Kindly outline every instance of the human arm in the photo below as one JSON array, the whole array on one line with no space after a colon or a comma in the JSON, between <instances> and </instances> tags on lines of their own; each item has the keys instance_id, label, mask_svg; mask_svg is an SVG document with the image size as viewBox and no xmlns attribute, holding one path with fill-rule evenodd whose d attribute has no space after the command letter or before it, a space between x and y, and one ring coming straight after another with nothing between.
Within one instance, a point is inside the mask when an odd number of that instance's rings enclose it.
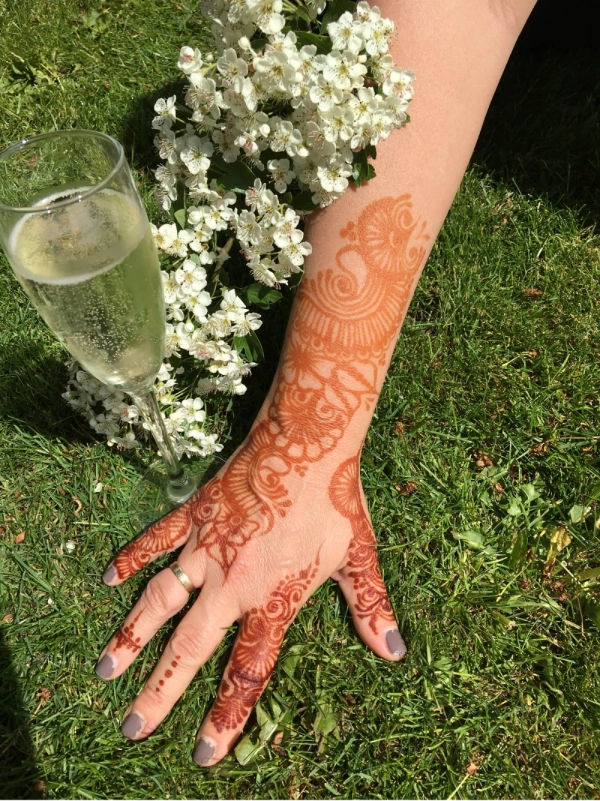
<instances>
[{"instance_id":1,"label":"human arm","mask_svg":"<svg viewBox=\"0 0 600 801\"><path fill-rule=\"evenodd\" d=\"M233 622L240 621L240 630L214 704L200 730L196 758L202 765L217 762L234 742L270 676L285 632L303 602L329 576L339 581L362 639L380 656L397 661L405 651L378 567L374 536L359 478L360 452L399 331L422 268L460 182L494 90L532 0L516 3L475 0L386 1L379 4L383 14L394 18L398 34L391 50L397 63L413 67L418 77L411 124L379 147L376 178L311 219L308 236L314 249L296 298L277 375L251 431L221 472L182 508L150 529L117 557L105 580L115 586L165 551L184 546L178 561L201 593L173 635L148 682L128 712L122 728L127 736L141 739L156 728ZM156 575L103 654L98 668L105 679L118 676L163 623L187 604L188 594L169 569Z\"/></svg>"}]
</instances>

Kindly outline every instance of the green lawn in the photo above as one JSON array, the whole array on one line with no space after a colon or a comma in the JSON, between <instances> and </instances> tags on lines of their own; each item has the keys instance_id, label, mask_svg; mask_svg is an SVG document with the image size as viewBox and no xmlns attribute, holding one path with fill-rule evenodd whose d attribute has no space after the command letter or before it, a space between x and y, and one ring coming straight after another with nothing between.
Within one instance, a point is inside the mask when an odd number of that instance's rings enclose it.
<instances>
[{"instance_id":1,"label":"green lawn","mask_svg":"<svg viewBox=\"0 0 600 801\"><path fill-rule=\"evenodd\" d=\"M365 449L362 476L380 543L383 569L410 651L399 667L377 660L358 640L335 585L323 586L303 609L289 634L264 702L289 710L283 740L243 767L233 756L208 773L191 763L194 734L215 693L233 631L156 734L143 744L128 743L119 733L120 717L155 661L171 626L144 651L136 668L107 685L94 675L95 657L145 583L146 575L112 591L99 578L111 555L132 536L125 513L129 486L152 454L120 455L96 440L63 402L64 353L33 310L0 258L0 497L0 797L99 798L268 798L335 797L398 798L597 797L600 793L600 634L600 576L598 547L599 445L600 256L593 223L600 210L598 66L588 55L563 54L515 57L494 102L473 162L429 262L409 314ZM149 122L152 102L177 75L178 47L203 40L197 3L119 0L96 6L84 0L0 0L0 146L29 133L70 126L104 129L123 140L146 191L154 159ZM268 363L255 371L247 396L236 400L227 429L231 447L243 436L268 384L280 346L287 308L280 307L262 331ZM551 533L562 524L572 541L545 570ZM259 733L254 716L247 731Z\"/></svg>"}]
</instances>

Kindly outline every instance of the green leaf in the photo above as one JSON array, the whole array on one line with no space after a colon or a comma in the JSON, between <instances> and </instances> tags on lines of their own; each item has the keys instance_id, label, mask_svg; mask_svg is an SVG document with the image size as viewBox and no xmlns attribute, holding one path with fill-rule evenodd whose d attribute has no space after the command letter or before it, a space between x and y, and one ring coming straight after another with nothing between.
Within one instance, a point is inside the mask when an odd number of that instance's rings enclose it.
<instances>
[{"instance_id":1,"label":"green leaf","mask_svg":"<svg viewBox=\"0 0 600 801\"><path fill-rule=\"evenodd\" d=\"M599 481L594 484L594 485L590 491L589 499L592 500L600 500L600 481Z\"/></svg>"},{"instance_id":2,"label":"green leaf","mask_svg":"<svg viewBox=\"0 0 600 801\"><path fill-rule=\"evenodd\" d=\"M570 511L570 518L573 523L580 523L584 521L589 511L589 507L585 507L581 505L574 505Z\"/></svg>"},{"instance_id":3,"label":"green leaf","mask_svg":"<svg viewBox=\"0 0 600 801\"><path fill-rule=\"evenodd\" d=\"M313 211L320 207L312 199L313 191L307 190L297 194L294 199L293 205L295 210L302 211Z\"/></svg>"},{"instance_id":4,"label":"green leaf","mask_svg":"<svg viewBox=\"0 0 600 801\"><path fill-rule=\"evenodd\" d=\"M266 744L273 735L277 729L277 724L269 719L261 728L259 736L259 741L261 745Z\"/></svg>"},{"instance_id":5,"label":"green leaf","mask_svg":"<svg viewBox=\"0 0 600 801\"><path fill-rule=\"evenodd\" d=\"M233 337L233 345L236 351L237 351L246 357L248 361L259 363L264 360L264 354L262 346L255 332L253 331L244 337Z\"/></svg>"},{"instance_id":6,"label":"green leaf","mask_svg":"<svg viewBox=\"0 0 600 801\"><path fill-rule=\"evenodd\" d=\"M513 570L519 570L525 562L528 544L528 537L527 532L524 528L518 531L509 559L509 567Z\"/></svg>"},{"instance_id":7,"label":"green leaf","mask_svg":"<svg viewBox=\"0 0 600 801\"><path fill-rule=\"evenodd\" d=\"M600 605L590 598L586 596L579 597L579 602L583 616L600 628Z\"/></svg>"},{"instance_id":8,"label":"green leaf","mask_svg":"<svg viewBox=\"0 0 600 801\"><path fill-rule=\"evenodd\" d=\"M212 157L211 170L217 173L216 177L217 183L221 188L240 193L244 193L248 188L254 184L256 177L253 171L239 158L235 161L227 164L218 153Z\"/></svg>"},{"instance_id":9,"label":"green leaf","mask_svg":"<svg viewBox=\"0 0 600 801\"><path fill-rule=\"evenodd\" d=\"M181 228L185 228L187 220L187 214L185 208L181 208L175 211L173 216Z\"/></svg>"},{"instance_id":10,"label":"green leaf","mask_svg":"<svg viewBox=\"0 0 600 801\"><path fill-rule=\"evenodd\" d=\"M313 726L315 733L324 736L334 731L338 724L341 718L341 712L337 712L328 706L324 706L317 714Z\"/></svg>"},{"instance_id":11,"label":"green leaf","mask_svg":"<svg viewBox=\"0 0 600 801\"><path fill-rule=\"evenodd\" d=\"M273 720L279 721L282 716L282 709L273 697L270 702Z\"/></svg>"},{"instance_id":12,"label":"green leaf","mask_svg":"<svg viewBox=\"0 0 600 801\"><path fill-rule=\"evenodd\" d=\"M535 498L539 497L539 493L536 489L534 485L529 483L522 486L521 488L525 496L527 501L530 502L534 500Z\"/></svg>"},{"instance_id":13,"label":"green leaf","mask_svg":"<svg viewBox=\"0 0 600 801\"><path fill-rule=\"evenodd\" d=\"M592 579L600 577L600 567L597 567L580 572L577 576L578 581L583 581Z\"/></svg>"},{"instance_id":14,"label":"green leaf","mask_svg":"<svg viewBox=\"0 0 600 801\"><path fill-rule=\"evenodd\" d=\"M457 540L463 541L470 547L479 549L484 547L484 539L481 533L475 530L468 530L463 532L453 532L453 537Z\"/></svg>"},{"instance_id":15,"label":"green leaf","mask_svg":"<svg viewBox=\"0 0 600 801\"><path fill-rule=\"evenodd\" d=\"M369 161L369 157L374 158L376 155L376 149L372 146L368 146L354 154L353 169L352 179L356 186L360 186L364 182L370 180L377 175L373 166Z\"/></svg>"},{"instance_id":16,"label":"green leaf","mask_svg":"<svg viewBox=\"0 0 600 801\"><path fill-rule=\"evenodd\" d=\"M258 752L260 749L260 745L254 743L249 734L242 738L235 748L234 752L238 762L242 765L248 764Z\"/></svg>"},{"instance_id":17,"label":"green leaf","mask_svg":"<svg viewBox=\"0 0 600 801\"><path fill-rule=\"evenodd\" d=\"M311 18L309 12L300 5L294 9L294 17L301 19L306 23L310 24L314 21Z\"/></svg>"},{"instance_id":18,"label":"green leaf","mask_svg":"<svg viewBox=\"0 0 600 801\"><path fill-rule=\"evenodd\" d=\"M305 31L295 31L297 38L300 45L312 45L316 46L318 53L325 54L330 53L332 45L331 40L328 36L316 34Z\"/></svg>"},{"instance_id":19,"label":"green leaf","mask_svg":"<svg viewBox=\"0 0 600 801\"><path fill-rule=\"evenodd\" d=\"M512 629L516 626L515 622L510 619L497 610L493 609L490 612L492 616L500 622L508 629Z\"/></svg>"},{"instance_id":20,"label":"green leaf","mask_svg":"<svg viewBox=\"0 0 600 801\"><path fill-rule=\"evenodd\" d=\"M512 498L507 509L507 514L513 517L517 517L522 514L523 510L518 498Z\"/></svg>"},{"instance_id":21,"label":"green leaf","mask_svg":"<svg viewBox=\"0 0 600 801\"><path fill-rule=\"evenodd\" d=\"M347 11L354 12L357 3L350 0L333 0L329 4L323 16L320 29L322 34L327 32L327 26L330 22L337 21L341 15Z\"/></svg>"},{"instance_id":22,"label":"green leaf","mask_svg":"<svg viewBox=\"0 0 600 801\"><path fill-rule=\"evenodd\" d=\"M261 728L267 723L272 723L271 719L267 713L262 706L260 702L257 702L255 709L258 724Z\"/></svg>"},{"instance_id":23,"label":"green leaf","mask_svg":"<svg viewBox=\"0 0 600 801\"><path fill-rule=\"evenodd\" d=\"M267 310L272 304L280 301L282 297L282 293L277 290L272 289L260 283L254 283L245 288L243 292L244 298L247 303L256 305Z\"/></svg>"},{"instance_id":24,"label":"green leaf","mask_svg":"<svg viewBox=\"0 0 600 801\"><path fill-rule=\"evenodd\" d=\"M288 676L288 677L293 678L296 668L301 659L302 658L300 654L295 655L291 655L287 657L283 660L282 666L284 671Z\"/></svg>"}]
</instances>

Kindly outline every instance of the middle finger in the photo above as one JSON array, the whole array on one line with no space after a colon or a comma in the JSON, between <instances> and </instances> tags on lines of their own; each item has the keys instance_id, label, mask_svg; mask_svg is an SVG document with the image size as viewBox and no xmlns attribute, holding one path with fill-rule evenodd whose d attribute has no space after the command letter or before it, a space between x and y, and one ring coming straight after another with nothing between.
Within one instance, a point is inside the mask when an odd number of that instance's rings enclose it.
<instances>
[{"instance_id":1,"label":"middle finger","mask_svg":"<svg viewBox=\"0 0 600 801\"><path fill-rule=\"evenodd\" d=\"M166 716L190 683L201 666L210 658L237 617L237 611L220 599L220 604L213 594L204 590L175 631L142 691L127 711L121 727L122 733L130 739L141 739L152 733Z\"/></svg>"}]
</instances>

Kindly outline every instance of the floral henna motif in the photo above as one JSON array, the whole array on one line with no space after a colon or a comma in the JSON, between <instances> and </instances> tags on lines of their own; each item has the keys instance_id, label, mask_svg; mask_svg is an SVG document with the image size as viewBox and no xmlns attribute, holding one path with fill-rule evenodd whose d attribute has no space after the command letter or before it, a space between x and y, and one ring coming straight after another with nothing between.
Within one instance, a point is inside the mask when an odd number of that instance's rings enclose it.
<instances>
[{"instance_id":1,"label":"floral henna motif","mask_svg":"<svg viewBox=\"0 0 600 801\"><path fill-rule=\"evenodd\" d=\"M252 609L244 616L229 664L210 714L210 720L218 731L237 729L242 726L265 688L273 671L286 630L294 618L305 593L317 574L319 562L318 556L314 567L310 565L296 576L286 576L271 596L266 606Z\"/></svg>"},{"instance_id":2,"label":"floral henna motif","mask_svg":"<svg viewBox=\"0 0 600 801\"><path fill-rule=\"evenodd\" d=\"M349 547L347 567L348 571L347 575L352 579L356 598L354 612L361 619L367 619L370 627L374 633L378 633L377 625L379 621L395 623L395 619L379 567L376 549L376 542L372 526L365 511L360 491L359 460L358 456L343 462L334 475L329 488L329 497L335 509L350 522L352 530L352 539Z\"/></svg>"}]
</instances>

